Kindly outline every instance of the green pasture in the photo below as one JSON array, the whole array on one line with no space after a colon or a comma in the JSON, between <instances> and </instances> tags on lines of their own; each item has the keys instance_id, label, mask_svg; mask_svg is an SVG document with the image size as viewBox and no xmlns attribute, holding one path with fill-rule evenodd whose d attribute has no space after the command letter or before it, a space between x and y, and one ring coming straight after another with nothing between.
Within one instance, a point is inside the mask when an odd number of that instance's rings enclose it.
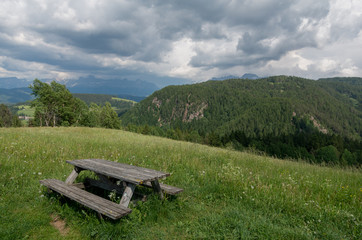
<instances>
[{"instance_id":1,"label":"green pasture","mask_svg":"<svg viewBox=\"0 0 362 240\"><path fill-rule=\"evenodd\" d=\"M301 162L295 162L190 143L143 135L117 130L82 128L0 128L0 239L175 239L360 239L362 235L362 177L361 170L332 168L311 165ZM106 219L100 220L95 212L79 205L56 194L50 194L39 184L39 180L50 178L65 180L73 168L65 160L99 158L170 172L171 176L164 183L183 188L184 192L177 197L167 197L162 201L152 194L145 203L131 204L132 213L118 221ZM66 230L60 231L51 224L55 219L59 219L66 223ZM82 171L81 178L89 173Z\"/></svg>"},{"instance_id":2,"label":"green pasture","mask_svg":"<svg viewBox=\"0 0 362 240\"><path fill-rule=\"evenodd\" d=\"M133 104L138 103L132 100L121 98L116 97L112 97L112 101L113 100L121 101L128 102Z\"/></svg>"},{"instance_id":3,"label":"green pasture","mask_svg":"<svg viewBox=\"0 0 362 240\"><path fill-rule=\"evenodd\" d=\"M35 112L34 108L30 108L32 107L28 105L20 105L16 107L20 110L17 111L17 115L23 115L27 116L32 117L34 116L34 112Z\"/></svg>"}]
</instances>

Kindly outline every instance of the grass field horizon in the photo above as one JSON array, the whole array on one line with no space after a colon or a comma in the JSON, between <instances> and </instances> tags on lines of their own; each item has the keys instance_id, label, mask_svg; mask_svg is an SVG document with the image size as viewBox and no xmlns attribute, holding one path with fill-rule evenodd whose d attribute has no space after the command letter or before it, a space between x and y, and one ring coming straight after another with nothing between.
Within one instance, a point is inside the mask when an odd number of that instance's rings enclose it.
<instances>
[{"instance_id":1,"label":"grass field horizon","mask_svg":"<svg viewBox=\"0 0 362 240\"><path fill-rule=\"evenodd\" d=\"M0 130L0 239L116 239L120 238L139 239L298 239L360 239L362 232L362 172L358 169L344 169L318 166L300 162L289 161L186 142L176 141L164 138L141 135L125 131L94 128L60 128L4 128ZM54 178L64 181L73 168L64 161L84 158L100 158L154 169L171 173L164 183L183 188L184 192L175 198L168 197L163 202L153 195L146 202L131 206L133 213L119 221L99 220L96 213L55 194L49 195L39 183L41 179ZM62 233L50 224L55 217L65 220L68 232ZM82 172L81 177L89 174Z\"/></svg>"}]
</instances>

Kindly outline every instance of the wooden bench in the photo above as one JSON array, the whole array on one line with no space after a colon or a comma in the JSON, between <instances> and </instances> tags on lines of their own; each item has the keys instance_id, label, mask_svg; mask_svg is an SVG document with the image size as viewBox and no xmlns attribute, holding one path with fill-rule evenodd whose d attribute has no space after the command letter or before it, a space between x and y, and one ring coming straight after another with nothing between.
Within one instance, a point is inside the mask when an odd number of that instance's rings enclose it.
<instances>
[{"instance_id":1,"label":"wooden bench","mask_svg":"<svg viewBox=\"0 0 362 240\"><path fill-rule=\"evenodd\" d=\"M45 186L55 191L92 209L112 219L117 219L130 213L132 210L123 206L103 198L81 189L78 187L71 185L67 185L66 183L56 179L48 179L44 180L41 180L40 183Z\"/></svg>"}]
</instances>

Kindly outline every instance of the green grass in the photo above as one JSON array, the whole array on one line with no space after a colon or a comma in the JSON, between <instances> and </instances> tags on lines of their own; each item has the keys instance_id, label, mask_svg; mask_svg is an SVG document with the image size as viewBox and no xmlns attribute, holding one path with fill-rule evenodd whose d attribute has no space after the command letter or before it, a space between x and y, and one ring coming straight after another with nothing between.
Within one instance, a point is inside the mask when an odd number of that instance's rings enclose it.
<instances>
[{"instance_id":1,"label":"green grass","mask_svg":"<svg viewBox=\"0 0 362 240\"><path fill-rule=\"evenodd\" d=\"M362 208L362 175L360 170L353 169L347 170L309 165L301 162L294 162L178 141L114 130L82 128L12 128L0 130L0 239L201 239L360 239L362 232L361 226ZM64 161L85 158L100 158L171 172L165 183L184 188L184 192L176 198L169 197L163 201L152 195L149 200L136 206L131 206L134 212L118 221L99 220L95 212L80 206L55 194L47 194L44 188L39 184L39 180L49 178L64 180L73 168ZM56 215L65 220L69 229L67 236L62 236L59 231L50 225L52 215ZM87 174L81 172L81 177Z\"/></svg>"},{"instance_id":2,"label":"green grass","mask_svg":"<svg viewBox=\"0 0 362 240\"><path fill-rule=\"evenodd\" d=\"M112 100L122 101L129 102L133 104L138 103L132 100L122 98L112 97Z\"/></svg>"},{"instance_id":3,"label":"green grass","mask_svg":"<svg viewBox=\"0 0 362 240\"><path fill-rule=\"evenodd\" d=\"M20 105L16 107L20 110L17 111L17 115L23 115L31 117L35 116L34 115L35 109L28 105Z\"/></svg>"}]
</instances>

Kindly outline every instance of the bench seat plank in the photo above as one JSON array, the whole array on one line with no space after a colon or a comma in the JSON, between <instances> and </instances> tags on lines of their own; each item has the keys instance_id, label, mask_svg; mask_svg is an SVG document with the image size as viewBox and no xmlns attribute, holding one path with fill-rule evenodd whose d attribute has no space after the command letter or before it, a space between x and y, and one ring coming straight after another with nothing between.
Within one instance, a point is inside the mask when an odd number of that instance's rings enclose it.
<instances>
[{"instance_id":1,"label":"bench seat plank","mask_svg":"<svg viewBox=\"0 0 362 240\"><path fill-rule=\"evenodd\" d=\"M164 192L171 195L175 195L183 191L183 189L176 187L160 183L159 184L160 186L163 192ZM148 187L152 188L152 186L151 182L145 182L140 185Z\"/></svg>"},{"instance_id":2,"label":"bench seat plank","mask_svg":"<svg viewBox=\"0 0 362 240\"><path fill-rule=\"evenodd\" d=\"M109 200L103 198L81 189L75 186L65 184L66 183L56 179L48 179L44 180L41 180L40 183L45 186L63 195L84 205L102 214L115 220L120 218L132 212L132 210L128 208L122 206Z\"/></svg>"}]
</instances>

